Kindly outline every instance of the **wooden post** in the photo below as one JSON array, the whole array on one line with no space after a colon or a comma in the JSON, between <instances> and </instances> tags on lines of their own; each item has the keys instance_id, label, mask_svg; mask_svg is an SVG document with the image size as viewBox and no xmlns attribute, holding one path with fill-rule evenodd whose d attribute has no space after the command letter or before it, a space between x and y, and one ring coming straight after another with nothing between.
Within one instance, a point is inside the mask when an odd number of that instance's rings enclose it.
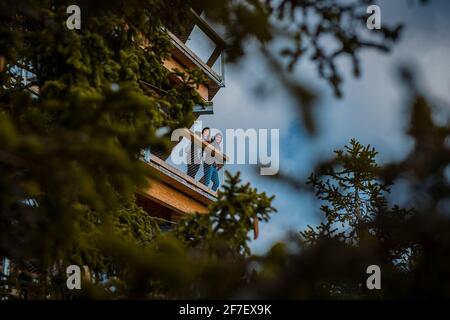
<instances>
[{"instance_id":1,"label":"wooden post","mask_svg":"<svg viewBox=\"0 0 450 320\"><path fill-rule=\"evenodd\" d=\"M6 58L5 60L4 56L0 55L0 72L4 72L4 71L6 64Z\"/></svg>"}]
</instances>

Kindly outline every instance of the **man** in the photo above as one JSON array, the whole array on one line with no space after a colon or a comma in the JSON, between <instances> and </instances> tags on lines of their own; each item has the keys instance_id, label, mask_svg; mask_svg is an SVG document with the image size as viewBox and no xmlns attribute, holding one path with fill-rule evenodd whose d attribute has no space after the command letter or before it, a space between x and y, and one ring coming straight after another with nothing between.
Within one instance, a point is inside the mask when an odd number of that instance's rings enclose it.
<instances>
[{"instance_id":1,"label":"man","mask_svg":"<svg viewBox=\"0 0 450 320\"><path fill-rule=\"evenodd\" d=\"M187 166L187 174L194 179L199 169L202 162L203 150L201 143L196 142L191 140L191 144L185 150L186 154ZM204 127L201 132L195 132L196 135L200 136L201 140L205 141L209 143L210 137L210 127Z\"/></svg>"}]
</instances>

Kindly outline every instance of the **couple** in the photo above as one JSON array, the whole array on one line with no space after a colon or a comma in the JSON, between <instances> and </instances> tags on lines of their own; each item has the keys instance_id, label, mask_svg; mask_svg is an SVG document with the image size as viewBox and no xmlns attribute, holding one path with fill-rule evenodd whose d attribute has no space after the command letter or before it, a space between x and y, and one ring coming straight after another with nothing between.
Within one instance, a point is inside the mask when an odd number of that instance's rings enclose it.
<instances>
[{"instance_id":1,"label":"couple","mask_svg":"<svg viewBox=\"0 0 450 320\"><path fill-rule=\"evenodd\" d=\"M203 149L201 145L192 141L190 145L185 150L187 157L187 174L194 179L199 169L202 162L203 154ZM218 172L218 168L217 159L211 155L211 152L206 152L205 157L203 164L204 178L203 184L208 187L212 179L213 184L212 190L216 191L220 184ZM213 146L216 150L221 150L220 145L222 141L222 136L219 132L210 140L210 127L204 127L201 133L195 133L200 136L202 140L207 142Z\"/></svg>"}]
</instances>

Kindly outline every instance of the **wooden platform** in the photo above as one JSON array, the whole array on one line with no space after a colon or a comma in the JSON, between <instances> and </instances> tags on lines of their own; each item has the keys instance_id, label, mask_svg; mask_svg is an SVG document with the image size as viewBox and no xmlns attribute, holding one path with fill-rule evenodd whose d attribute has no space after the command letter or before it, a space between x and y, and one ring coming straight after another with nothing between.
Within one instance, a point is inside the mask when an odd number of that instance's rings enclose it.
<instances>
[{"instance_id":1,"label":"wooden platform","mask_svg":"<svg viewBox=\"0 0 450 320\"><path fill-rule=\"evenodd\" d=\"M140 201L144 209L151 214L170 220L176 220L176 218L189 213L208 213L208 206L216 200L217 193L208 188L185 173L169 165L162 160L152 154L148 164L151 168L152 172L152 178L150 178L150 186L145 190L139 191ZM152 206L157 212L152 212ZM161 206L167 209L160 209Z\"/></svg>"}]
</instances>

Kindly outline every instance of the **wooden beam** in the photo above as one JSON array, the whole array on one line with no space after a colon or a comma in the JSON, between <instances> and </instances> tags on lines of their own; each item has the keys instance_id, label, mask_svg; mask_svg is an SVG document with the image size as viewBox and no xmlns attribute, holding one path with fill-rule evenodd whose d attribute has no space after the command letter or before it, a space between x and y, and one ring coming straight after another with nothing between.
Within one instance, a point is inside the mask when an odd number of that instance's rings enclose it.
<instances>
[{"instance_id":1,"label":"wooden beam","mask_svg":"<svg viewBox=\"0 0 450 320\"><path fill-rule=\"evenodd\" d=\"M201 70L208 78L214 82L219 86L223 86L223 81L222 77L213 70L199 57L179 39L172 33L170 31L166 30L169 36L171 37L172 43L177 51L175 51L173 55L175 59L176 59L186 66L189 67L193 67L195 66Z\"/></svg>"},{"instance_id":2,"label":"wooden beam","mask_svg":"<svg viewBox=\"0 0 450 320\"><path fill-rule=\"evenodd\" d=\"M205 204L209 204L216 200L217 193L208 188L203 184L197 181L183 172L175 168L164 162L164 161L153 155L151 155L151 160L148 164L155 169L154 176L164 182L170 185L186 194Z\"/></svg>"},{"instance_id":3,"label":"wooden beam","mask_svg":"<svg viewBox=\"0 0 450 320\"><path fill-rule=\"evenodd\" d=\"M190 9L190 13L194 16L195 20L196 23L201 30L212 40L213 40L216 45L222 49L225 48L226 44L225 42L219 34L202 18L201 18L199 14L192 9Z\"/></svg>"},{"instance_id":4,"label":"wooden beam","mask_svg":"<svg viewBox=\"0 0 450 320\"><path fill-rule=\"evenodd\" d=\"M5 60L4 56L0 55L0 72L2 72L5 70L6 62L6 58Z\"/></svg>"},{"instance_id":5,"label":"wooden beam","mask_svg":"<svg viewBox=\"0 0 450 320\"><path fill-rule=\"evenodd\" d=\"M218 47L217 46L211 55L206 63L210 68L212 68L214 64L217 60L222 52L221 48Z\"/></svg>"},{"instance_id":6,"label":"wooden beam","mask_svg":"<svg viewBox=\"0 0 450 320\"><path fill-rule=\"evenodd\" d=\"M208 206L204 204L197 201L188 195L184 194L170 186L156 179L151 179L149 188L140 193L163 206L168 208L174 211L179 214L200 213L208 213Z\"/></svg>"}]
</instances>

